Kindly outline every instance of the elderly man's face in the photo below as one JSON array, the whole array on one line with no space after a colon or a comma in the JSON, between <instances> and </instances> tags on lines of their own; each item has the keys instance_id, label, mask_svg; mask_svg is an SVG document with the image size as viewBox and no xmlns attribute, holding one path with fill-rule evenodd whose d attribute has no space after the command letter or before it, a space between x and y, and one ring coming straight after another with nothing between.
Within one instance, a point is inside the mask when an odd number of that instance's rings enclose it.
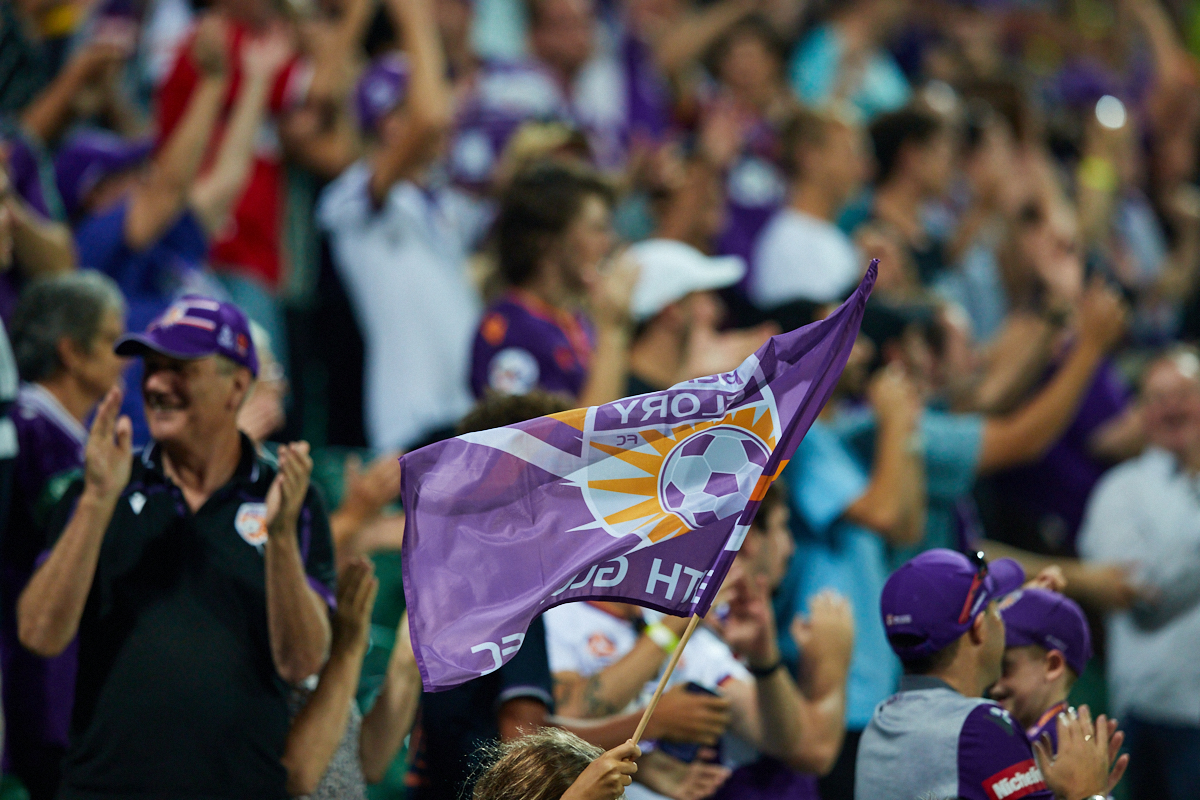
<instances>
[{"instance_id":1,"label":"elderly man's face","mask_svg":"<svg viewBox=\"0 0 1200 800\"><path fill-rule=\"evenodd\" d=\"M190 360L176 359L151 352L145 357L142 391L148 425L152 437L158 442L178 442L197 441L219 432L226 426L235 426L237 412L250 384L249 372L242 368L236 368L214 356Z\"/></svg>"},{"instance_id":2,"label":"elderly man's face","mask_svg":"<svg viewBox=\"0 0 1200 800\"><path fill-rule=\"evenodd\" d=\"M1184 459L1200 444L1200 363L1193 363L1194 359L1186 354L1173 359L1163 359L1151 365L1144 381L1142 395L1147 433L1150 442Z\"/></svg>"}]
</instances>

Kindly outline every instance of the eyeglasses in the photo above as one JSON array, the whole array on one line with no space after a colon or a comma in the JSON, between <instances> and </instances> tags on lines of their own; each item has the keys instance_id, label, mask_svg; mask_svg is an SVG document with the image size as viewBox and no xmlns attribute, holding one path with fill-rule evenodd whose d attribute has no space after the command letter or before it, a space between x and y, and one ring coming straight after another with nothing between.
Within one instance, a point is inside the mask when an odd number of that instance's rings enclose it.
<instances>
[{"instance_id":1,"label":"eyeglasses","mask_svg":"<svg viewBox=\"0 0 1200 800\"><path fill-rule=\"evenodd\" d=\"M967 554L968 559L974 564L976 571L958 619L958 624L965 624L971 616L971 612L979 592L984 585L984 581L989 573L988 563L983 552L975 551Z\"/></svg>"}]
</instances>

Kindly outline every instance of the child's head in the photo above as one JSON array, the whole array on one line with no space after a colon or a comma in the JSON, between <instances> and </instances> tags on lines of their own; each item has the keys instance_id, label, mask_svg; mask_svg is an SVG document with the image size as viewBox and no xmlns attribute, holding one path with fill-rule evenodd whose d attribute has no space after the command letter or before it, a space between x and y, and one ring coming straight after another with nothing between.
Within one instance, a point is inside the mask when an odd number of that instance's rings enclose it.
<instances>
[{"instance_id":1,"label":"child's head","mask_svg":"<svg viewBox=\"0 0 1200 800\"><path fill-rule=\"evenodd\" d=\"M559 800L591 762L602 755L603 751L568 732L554 728L546 728L514 740L496 745L486 756L487 765L475 782L472 796L472 800Z\"/></svg>"},{"instance_id":2,"label":"child's head","mask_svg":"<svg viewBox=\"0 0 1200 800\"><path fill-rule=\"evenodd\" d=\"M1005 624L1006 644L1002 676L992 688L991 695L1026 728L1033 727L1044 713L1056 704L1064 701L1092 655L1089 629L1082 611L1073 601L1056 593L1041 589L1027 589L1012 593L1001 602L1001 614Z\"/></svg>"}]
</instances>

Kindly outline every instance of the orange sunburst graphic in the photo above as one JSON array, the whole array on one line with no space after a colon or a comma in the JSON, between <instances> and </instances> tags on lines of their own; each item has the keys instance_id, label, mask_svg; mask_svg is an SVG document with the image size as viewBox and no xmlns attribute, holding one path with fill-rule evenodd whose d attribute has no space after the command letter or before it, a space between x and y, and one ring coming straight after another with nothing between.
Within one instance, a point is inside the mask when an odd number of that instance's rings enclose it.
<instances>
[{"instance_id":1,"label":"orange sunburst graphic","mask_svg":"<svg viewBox=\"0 0 1200 800\"><path fill-rule=\"evenodd\" d=\"M586 488L597 519L613 534L636 533L649 545L680 536L715 519L726 518L749 502L759 500L784 465L767 475L763 469L776 443L776 417L770 404L762 403L729 412L723 416L689 422L667 428L648 428L621 439L637 439L633 447L591 440L589 445L609 457L591 465ZM704 487L718 486L712 495L704 495ZM692 498L701 497L699 511ZM688 448L696 451L689 463Z\"/></svg>"}]
</instances>

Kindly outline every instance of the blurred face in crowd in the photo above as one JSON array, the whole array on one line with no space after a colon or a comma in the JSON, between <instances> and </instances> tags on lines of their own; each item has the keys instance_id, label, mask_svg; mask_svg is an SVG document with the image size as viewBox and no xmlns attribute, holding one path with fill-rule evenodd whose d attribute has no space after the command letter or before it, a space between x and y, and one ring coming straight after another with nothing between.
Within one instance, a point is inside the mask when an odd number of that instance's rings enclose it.
<instances>
[{"instance_id":1,"label":"blurred face in crowd","mask_svg":"<svg viewBox=\"0 0 1200 800\"><path fill-rule=\"evenodd\" d=\"M974 380L980 365L967 316L959 306L945 305L938 310L937 322L940 340L938 350L934 355L934 364L932 372L933 390L947 398L953 406L956 399L971 391L974 386Z\"/></svg>"},{"instance_id":2,"label":"blurred face in crowd","mask_svg":"<svg viewBox=\"0 0 1200 800\"><path fill-rule=\"evenodd\" d=\"M981 661L985 686L990 686L996 683L1002 676L1005 647L1005 632L1003 620L998 609L998 601L992 600L983 615Z\"/></svg>"},{"instance_id":3,"label":"blurred face in crowd","mask_svg":"<svg viewBox=\"0 0 1200 800\"><path fill-rule=\"evenodd\" d=\"M982 130L977 146L967 155L964 164L964 171L978 197L989 200L1003 208L1007 208L1012 202L1013 196L1018 189L1019 178L1015 140L1011 128L1005 119L997 115L993 115Z\"/></svg>"},{"instance_id":4,"label":"blurred face in crowd","mask_svg":"<svg viewBox=\"0 0 1200 800\"><path fill-rule=\"evenodd\" d=\"M927 196L936 197L942 196L948 191L954 174L956 145L954 137L948 127L944 127L928 141L919 144L914 142L908 146L908 167L919 177L923 191Z\"/></svg>"},{"instance_id":5,"label":"blurred face in crowd","mask_svg":"<svg viewBox=\"0 0 1200 800\"><path fill-rule=\"evenodd\" d=\"M1003 658L1002 675L989 691L989 696L1003 707L1026 729L1034 727L1044 712L1059 701L1058 694L1062 691L1061 682L1067 668L1060 653L1053 656L1042 647L1031 645L1005 649Z\"/></svg>"},{"instance_id":6,"label":"blurred face in crowd","mask_svg":"<svg viewBox=\"0 0 1200 800\"><path fill-rule=\"evenodd\" d=\"M151 435L156 441L186 445L211 439L236 424L237 413L252 383L250 371L216 356L188 360L172 358L156 353L148 353L144 358L142 391L147 421Z\"/></svg>"},{"instance_id":7,"label":"blurred face in crowd","mask_svg":"<svg viewBox=\"0 0 1200 800\"><path fill-rule=\"evenodd\" d=\"M216 0L214 8L232 19L242 22L254 28L261 28L280 16L282 10L280 0Z\"/></svg>"},{"instance_id":8,"label":"blurred face in crowd","mask_svg":"<svg viewBox=\"0 0 1200 800\"><path fill-rule=\"evenodd\" d=\"M843 121L832 121L827 125L822 142L800 145L797 161L801 166L801 178L806 182L810 181L820 186L824 193L839 205L844 204L863 186L869 176L871 168L866 135L860 127Z\"/></svg>"},{"instance_id":9,"label":"blurred face in crowd","mask_svg":"<svg viewBox=\"0 0 1200 800\"><path fill-rule=\"evenodd\" d=\"M1200 447L1200 361L1188 351L1155 361L1148 369L1143 381L1142 398L1147 435L1151 443L1170 452L1182 461L1190 464L1192 454Z\"/></svg>"},{"instance_id":10,"label":"blurred face in crowd","mask_svg":"<svg viewBox=\"0 0 1200 800\"><path fill-rule=\"evenodd\" d=\"M742 568L751 574L764 577L770 590L777 588L782 582L794 549L794 542L788 525L789 512L785 504L778 503L759 511L736 558L742 563Z\"/></svg>"},{"instance_id":11,"label":"blurred face in crowd","mask_svg":"<svg viewBox=\"0 0 1200 800\"><path fill-rule=\"evenodd\" d=\"M654 40L679 19L684 6L679 0L629 0L625 5L628 20L633 32L648 40Z\"/></svg>"},{"instance_id":12,"label":"blurred face in crowd","mask_svg":"<svg viewBox=\"0 0 1200 800\"><path fill-rule=\"evenodd\" d=\"M563 282L571 292L580 292L595 284L598 279L600 267L613 248L614 242L610 207L604 199L597 195L588 195L583 198L579 211L553 249L556 262L561 266Z\"/></svg>"},{"instance_id":13,"label":"blurred face in crowd","mask_svg":"<svg viewBox=\"0 0 1200 800\"><path fill-rule=\"evenodd\" d=\"M774 90L779 80L781 67L774 52L760 36L749 30L743 30L728 43L719 65L720 81L734 96L750 104Z\"/></svg>"},{"instance_id":14,"label":"blurred face in crowd","mask_svg":"<svg viewBox=\"0 0 1200 800\"><path fill-rule=\"evenodd\" d=\"M102 315L99 327L93 340L86 349L80 349L67 339L60 342L60 358L66 368L89 395L100 398L119 382L127 360L115 354L113 349L117 339L125 333L125 319L122 311L108 310Z\"/></svg>"},{"instance_id":15,"label":"blurred face in crowd","mask_svg":"<svg viewBox=\"0 0 1200 800\"><path fill-rule=\"evenodd\" d=\"M1029 206L1018 223L1015 242L1016 252L1011 264L1004 265L1005 269L1013 271L1009 279L1017 288L1014 294L1022 293L1022 287L1034 286L1044 290L1051 298L1060 302L1072 303L1079 299L1083 289L1084 275L1083 253L1076 220L1072 209L1060 203L1037 203Z\"/></svg>"},{"instance_id":16,"label":"blurred face in crowd","mask_svg":"<svg viewBox=\"0 0 1200 800\"><path fill-rule=\"evenodd\" d=\"M534 17L530 34L530 41L533 51L539 59L568 76L574 75L591 58L596 30L595 12L591 0L537 0L537 11Z\"/></svg>"}]
</instances>

